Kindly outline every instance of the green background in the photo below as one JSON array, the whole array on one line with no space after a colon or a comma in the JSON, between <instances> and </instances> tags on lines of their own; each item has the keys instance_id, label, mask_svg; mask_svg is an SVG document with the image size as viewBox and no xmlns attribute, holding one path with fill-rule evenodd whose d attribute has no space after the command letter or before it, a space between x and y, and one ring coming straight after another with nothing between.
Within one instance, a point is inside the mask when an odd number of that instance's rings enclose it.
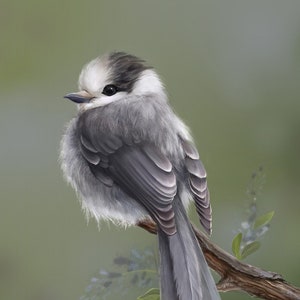
<instances>
[{"instance_id":1,"label":"green background","mask_svg":"<svg viewBox=\"0 0 300 300\"><path fill-rule=\"evenodd\" d=\"M299 233L300 217L299 185L300 159L300 103L299 98L300 60L300 2L272 0L264 1L136 1L32 1L2 1L0 3L0 135L1 139L0 154L1 169L0 196L0 299L25 300L79 299L94 274L102 267L108 268L116 255L126 255L132 248L155 247L156 238L139 229L131 228L125 231L103 223L99 231L94 221L87 223L74 193L63 180L58 161L59 145L64 126L76 112L76 107L62 96L77 89L77 79L82 66L92 58L111 50L123 50L144 58L157 69L167 88L172 106L191 128L200 153L208 172L214 216L213 241L230 252L232 238L244 217L247 184L251 175L260 165L264 166L266 181L259 201L260 213L276 210L270 231L264 239L261 249L247 259L248 263L282 274L291 283L300 286L300 240ZM222 295L222 299L251 299L246 295L235 292ZM197 219L193 210L191 216L195 223Z\"/></svg>"}]
</instances>

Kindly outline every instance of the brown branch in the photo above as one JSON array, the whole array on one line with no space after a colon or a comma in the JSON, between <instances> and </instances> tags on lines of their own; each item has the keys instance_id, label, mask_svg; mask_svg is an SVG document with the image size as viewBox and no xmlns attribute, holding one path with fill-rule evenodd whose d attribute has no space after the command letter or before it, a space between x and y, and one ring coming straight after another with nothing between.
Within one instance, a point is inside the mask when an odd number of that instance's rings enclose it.
<instances>
[{"instance_id":1,"label":"brown branch","mask_svg":"<svg viewBox=\"0 0 300 300\"><path fill-rule=\"evenodd\" d=\"M222 277L217 285L218 290L224 292L236 290L242 290L253 296L269 300L300 300L300 289L291 285L284 280L281 275L272 272L266 271L251 265L243 263L210 241L208 237L193 226L195 234L200 244L209 266L217 272ZM146 220L136 224L151 233L157 234L156 224L150 220Z\"/></svg>"}]
</instances>

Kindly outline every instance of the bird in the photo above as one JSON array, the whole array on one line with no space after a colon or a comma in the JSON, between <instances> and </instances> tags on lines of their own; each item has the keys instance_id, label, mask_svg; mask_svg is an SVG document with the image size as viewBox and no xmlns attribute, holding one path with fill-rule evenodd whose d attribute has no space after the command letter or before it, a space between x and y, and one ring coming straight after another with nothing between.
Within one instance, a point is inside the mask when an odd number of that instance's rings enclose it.
<instances>
[{"instance_id":1,"label":"bird","mask_svg":"<svg viewBox=\"0 0 300 300\"><path fill-rule=\"evenodd\" d=\"M121 51L112 51L94 59L83 67L79 77L79 91L63 96L77 104L78 112L67 125L61 141L60 162L65 178L75 190L85 213L98 221L105 220L111 221L118 226L126 226L135 225L144 220L153 220L157 225L160 260L160 292L162 300L216 300L220 299L216 286L202 251L195 236L188 217L188 205L193 202L204 230L210 235L212 228L212 213L209 192L207 185L207 174L188 128L170 106L166 90L157 72L141 58Z\"/></svg>"}]
</instances>

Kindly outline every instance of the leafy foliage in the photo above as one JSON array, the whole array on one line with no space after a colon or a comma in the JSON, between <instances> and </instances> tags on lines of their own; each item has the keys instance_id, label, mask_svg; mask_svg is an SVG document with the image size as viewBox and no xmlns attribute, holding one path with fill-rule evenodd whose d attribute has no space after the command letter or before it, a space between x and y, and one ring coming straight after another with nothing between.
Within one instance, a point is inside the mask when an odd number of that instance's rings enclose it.
<instances>
[{"instance_id":1,"label":"leafy foliage","mask_svg":"<svg viewBox=\"0 0 300 300\"><path fill-rule=\"evenodd\" d=\"M91 279L89 284L80 300L105 300L126 299L157 300L159 299L159 290L151 288L154 286L158 286L158 274L156 269L152 267L157 265L154 252L151 250L146 250L142 251L132 250L129 257L121 256L116 257L113 262L112 270L110 271L102 269Z\"/></svg>"},{"instance_id":2,"label":"leafy foliage","mask_svg":"<svg viewBox=\"0 0 300 300\"><path fill-rule=\"evenodd\" d=\"M151 288L153 289L148 290L145 294L137 298L137 300L159 300L160 298L160 290L156 288Z\"/></svg>"},{"instance_id":3,"label":"leafy foliage","mask_svg":"<svg viewBox=\"0 0 300 300\"><path fill-rule=\"evenodd\" d=\"M270 211L270 212L265 214L261 216L256 219L254 225L253 224L254 229L257 229L266 225L271 221L274 215L274 211Z\"/></svg>"},{"instance_id":4,"label":"leafy foliage","mask_svg":"<svg viewBox=\"0 0 300 300\"><path fill-rule=\"evenodd\" d=\"M232 242L232 251L235 256L239 259L241 259L241 246L242 238L242 234L241 232L237 234L234 238Z\"/></svg>"},{"instance_id":5,"label":"leafy foliage","mask_svg":"<svg viewBox=\"0 0 300 300\"><path fill-rule=\"evenodd\" d=\"M244 259L251 254L255 252L260 248L261 244L258 240L260 238L269 230L270 226L270 222L274 215L274 211L271 211L265 214L258 216L257 198L261 191L263 186L264 180L264 176L263 169L264 168L260 167L257 172L253 172L247 191L247 193L250 200L249 206L247 209L247 219L241 223L241 227L238 232L235 236L232 241L232 251L235 256L236 257L241 260Z\"/></svg>"}]
</instances>

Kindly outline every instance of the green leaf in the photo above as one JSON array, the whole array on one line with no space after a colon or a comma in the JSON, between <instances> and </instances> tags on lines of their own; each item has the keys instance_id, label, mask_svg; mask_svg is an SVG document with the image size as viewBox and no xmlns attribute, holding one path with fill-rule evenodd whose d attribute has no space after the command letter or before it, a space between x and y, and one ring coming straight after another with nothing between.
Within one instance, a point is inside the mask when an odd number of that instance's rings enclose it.
<instances>
[{"instance_id":1,"label":"green leaf","mask_svg":"<svg viewBox=\"0 0 300 300\"><path fill-rule=\"evenodd\" d=\"M261 242L255 241L251 243L246 245L242 251L241 254L241 259L245 259L245 258L253 253L259 249L261 244L259 243Z\"/></svg>"},{"instance_id":2,"label":"green leaf","mask_svg":"<svg viewBox=\"0 0 300 300\"><path fill-rule=\"evenodd\" d=\"M159 300L160 298L160 290L157 288L152 288L149 290L144 294L138 297L137 300Z\"/></svg>"},{"instance_id":3,"label":"green leaf","mask_svg":"<svg viewBox=\"0 0 300 300\"><path fill-rule=\"evenodd\" d=\"M240 250L242 238L242 233L238 233L233 239L232 244L232 251L236 258L241 259L241 255Z\"/></svg>"},{"instance_id":4,"label":"green leaf","mask_svg":"<svg viewBox=\"0 0 300 300\"><path fill-rule=\"evenodd\" d=\"M274 215L274 211L271 211L267 213L256 218L255 222L253 226L254 229L256 229L265 225L269 223L272 219Z\"/></svg>"}]
</instances>

